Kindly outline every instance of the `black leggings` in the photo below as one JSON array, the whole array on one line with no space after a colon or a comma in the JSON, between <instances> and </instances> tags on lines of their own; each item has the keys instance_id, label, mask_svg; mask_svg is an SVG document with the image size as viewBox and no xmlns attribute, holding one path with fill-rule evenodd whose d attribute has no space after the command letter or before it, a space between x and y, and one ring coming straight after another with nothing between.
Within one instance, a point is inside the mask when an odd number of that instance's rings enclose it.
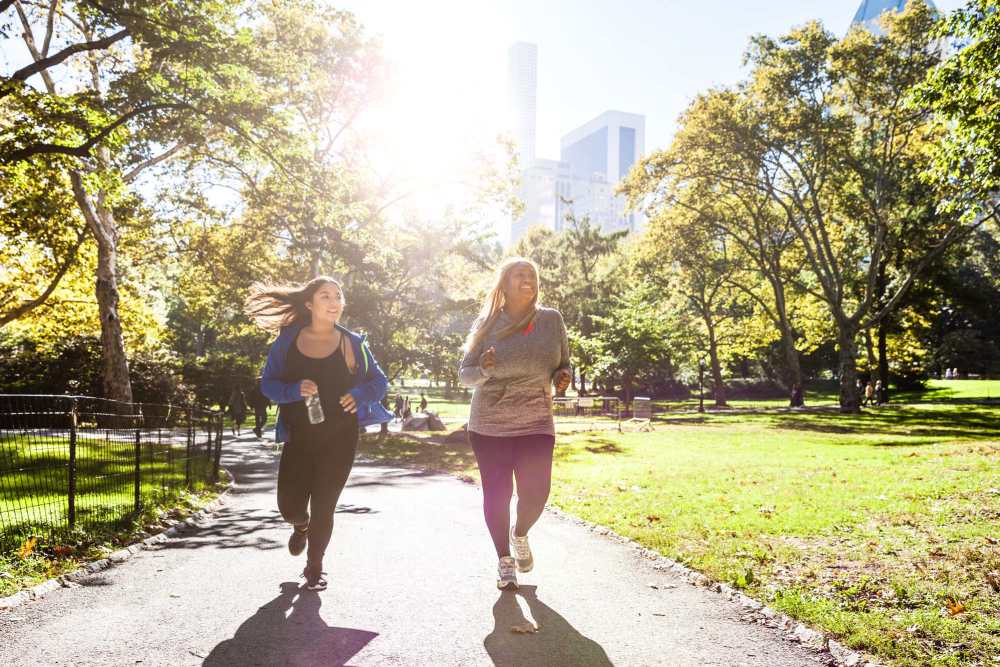
<instances>
[{"instance_id":1,"label":"black leggings","mask_svg":"<svg viewBox=\"0 0 1000 667\"><path fill-rule=\"evenodd\" d=\"M350 419L329 429L318 432L306 432L304 437L297 437L294 428L290 440L283 448L279 466L277 496L278 507L285 520L299 526L308 524L307 562L320 564L332 534L335 508L352 468L356 452L359 432L356 420Z\"/></svg>"},{"instance_id":2,"label":"black leggings","mask_svg":"<svg viewBox=\"0 0 1000 667\"><path fill-rule=\"evenodd\" d=\"M470 431L469 439L477 459L481 477L484 499L483 504L485 519L498 556L509 556L510 504L513 492L513 478L516 478L518 499L515 533L520 536L525 535L541 515L550 491L554 440L554 436L542 434L511 437L501 437L489 436Z\"/></svg>"}]
</instances>

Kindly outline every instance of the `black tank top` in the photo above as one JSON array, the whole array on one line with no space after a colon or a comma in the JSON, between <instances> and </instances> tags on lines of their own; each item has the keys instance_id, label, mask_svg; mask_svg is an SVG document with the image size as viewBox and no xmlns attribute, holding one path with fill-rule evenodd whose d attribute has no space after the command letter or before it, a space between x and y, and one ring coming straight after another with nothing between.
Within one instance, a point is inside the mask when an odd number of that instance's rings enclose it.
<instances>
[{"instance_id":1,"label":"black tank top","mask_svg":"<svg viewBox=\"0 0 1000 667\"><path fill-rule=\"evenodd\" d=\"M320 398L325 420L319 424L309 423L305 401L299 401L288 405L289 411L288 416L290 429L293 436L308 435L317 435L356 420L356 414L348 413L341 407L339 399L353 387L353 378L347 366L343 348L347 343L346 338L341 332L341 342L336 350L324 358L313 358L305 356L297 346L298 334L289 349L287 359L288 377L294 381L308 379L313 381L318 385Z\"/></svg>"}]
</instances>

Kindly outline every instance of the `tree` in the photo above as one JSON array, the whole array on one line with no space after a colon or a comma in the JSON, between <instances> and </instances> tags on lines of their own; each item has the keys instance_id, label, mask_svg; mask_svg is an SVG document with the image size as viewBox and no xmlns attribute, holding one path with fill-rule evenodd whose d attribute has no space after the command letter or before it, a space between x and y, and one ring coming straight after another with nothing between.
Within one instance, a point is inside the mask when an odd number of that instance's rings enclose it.
<instances>
[{"instance_id":1,"label":"tree","mask_svg":"<svg viewBox=\"0 0 1000 667\"><path fill-rule=\"evenodd\" d=\"M995 84L997 67L1000 62L1000 4L995 0L970 0L965 6L953 12L935 27L934 38L957 41L958 49L937 67L927 73L926 81L915 88L909 101L912 109L928 109L944 120L944 135L935 145L934 162L929 172L935 182L949 195L944 201L946 207L970 217L988 217L997 222L997 194L1000 190L1000 119L997 114L986 111L996 109L1000 103L1000 92Z\"/></svg>"},{"instance_id":2,"label":"tree","mask_svg":"<svg viewBox=\"0 0 1000 667\"><path fill-rule=\"evenodd\" d=\"M922 2L911 2L903 13L884 15L885 36L877 36L857 28L840 42L815 23L796 29L778 41L763 37L753 39L747 58L752 68L749 80L738 89L713 95L699 102L710 105L698 150L710 155L700 175L724 186L752 187L767 197L783 216L805 263L796 279L798 286L826 305L837 332L841 411L854 412L860 409L856 383L856 345L859 332L882 321L897 308L919 274L938 257L982 223L942 213L922 226L915 225L914 209L923 209L927 200L912 203L908 198L914 183L927 166L926 148L938 129L929 110L904 109L905 97L939 60L932 31L934 16ZM898 257L889 274L889 258ZM885 271L885 290L879 280Z\"/></svg>"},{"instance_id":3,"label":"tree","mask_svg":"<svg viewBox=\"0 0 1000 667\"><path fill-rule=\"evenodd\" d=\"M631 403L636 384L657 379L665 370L669 371L675 361L690 345L685 334L689 329L678 322L666 309L662 300L658 299L656 287L643 283L633 283L622 294L614 296L608 316L593 316L597 331L594 336L601 341L600 348L603 352L597 373L621 381L625 403Z\"/></svg>"}]
</instances>

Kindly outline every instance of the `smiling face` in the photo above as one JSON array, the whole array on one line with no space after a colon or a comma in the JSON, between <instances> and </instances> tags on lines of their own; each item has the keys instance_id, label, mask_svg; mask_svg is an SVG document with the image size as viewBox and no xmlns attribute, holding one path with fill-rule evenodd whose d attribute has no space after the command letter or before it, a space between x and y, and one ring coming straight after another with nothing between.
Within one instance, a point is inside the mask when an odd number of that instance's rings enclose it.
<instances>
[{"instance_id":1,"label":"smiling face","mask_svg":"<svg viewBox=\"0 0 1000 667\"><path fill-rule=\"evenodd\" d=\"M311 313L313 324L324 325L336 324L342 315L345 303L342 291L335 283L323 283L316 291L306 305Z\"/></svg>"},{"instance_id":2,"label":"smiling face","mask_svg":"<svg viewBox=\"0 0 1000 667\"><path fill-rule=\"evenodd\" d=\"M503 285L504 296L507 303L517 306L527 304L534 300L538 292L538 278L532 266L526 263L517 263L509 270Z\"/></svg>"}]
</instances>

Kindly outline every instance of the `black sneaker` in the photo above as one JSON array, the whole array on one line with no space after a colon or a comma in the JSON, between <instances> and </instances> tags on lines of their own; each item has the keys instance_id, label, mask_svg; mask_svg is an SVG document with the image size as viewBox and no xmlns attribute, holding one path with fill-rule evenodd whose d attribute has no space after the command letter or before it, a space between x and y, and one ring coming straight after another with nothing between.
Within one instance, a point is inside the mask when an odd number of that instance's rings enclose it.
<instances>
[{"instance_id":1,"label":"black sneaker","mask_svg":"<svg viewBox=\"0 0 1000 667\"><path fill-rule=\"evenodd\" d=\"M308 590L313 591L319 591L327 589L326 573L321 570L321 565L308 563L304 569L302 575L305 579L304 587Z\"/></svg>"},{"instance_id":2,"label":"black sneaker","mask_svg":"<svg viewBox=\"0 0 1000 667\"><path fill-rule=\"evenodd\" d=\"M288 551L293 556L298 556L306 549L308 534L308 523L303 526L294 526L292 533L288 541Z\"/></svg>"}]
</instances>

